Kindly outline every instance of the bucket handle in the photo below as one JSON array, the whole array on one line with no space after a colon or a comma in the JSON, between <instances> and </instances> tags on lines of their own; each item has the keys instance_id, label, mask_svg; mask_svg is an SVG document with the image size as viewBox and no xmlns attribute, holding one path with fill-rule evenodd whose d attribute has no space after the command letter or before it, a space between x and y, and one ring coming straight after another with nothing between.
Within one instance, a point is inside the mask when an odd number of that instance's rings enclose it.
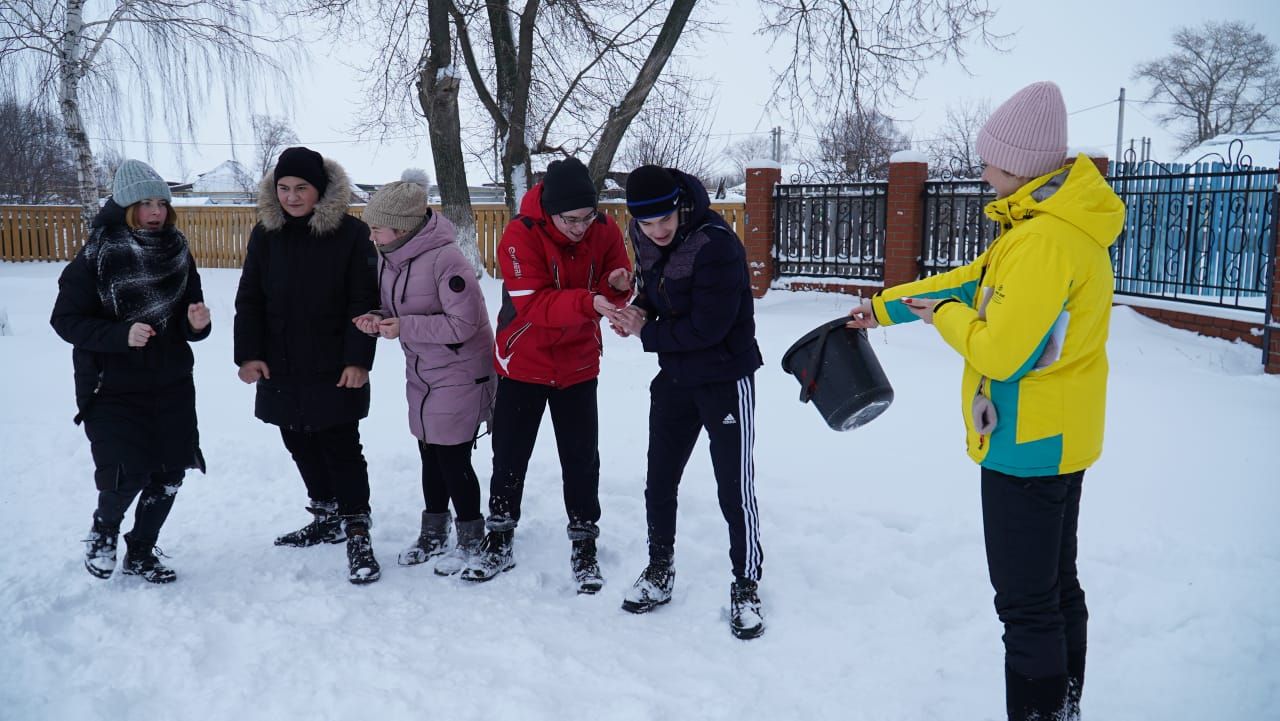
<instances>
[{"instance_id":1,"label":"bucket handle","mask_svg":"<svg viewBox=\"0 0 1280 721\"><path fill-rule=\"evenodd\" d=\"M810 380L806 383L802 383L799 399L801 403L808 403L816 389L818 372L821 366L826 343L830 332L837 326L829 323L822 331L818 338L818 343L816 351L812 358L807 375Z\"/></svg>"}]
</instances>

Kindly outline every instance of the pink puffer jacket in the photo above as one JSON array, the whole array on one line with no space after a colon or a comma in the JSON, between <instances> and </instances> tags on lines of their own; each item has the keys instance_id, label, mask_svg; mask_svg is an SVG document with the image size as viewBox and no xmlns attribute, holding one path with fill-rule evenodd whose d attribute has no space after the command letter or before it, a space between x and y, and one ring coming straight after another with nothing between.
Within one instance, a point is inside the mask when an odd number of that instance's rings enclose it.
<instances>
[{"instance_id":1,"label":"pink puffer jacket","mask_svg":"<svg viewBox=\"0 0 1280 721\"><path fill-rule=\"evenodd\" d=\"M401 247L382 255L378 276L382 316L400 318L400 343L406 355L407 396L410 430L414 436L431 444L454 445L473 441L480 425L490 421L496 380L491 361L494 339L485 302L473 269L456 245L454 225L437 211L422 230Z\"/></svg>"}]
</instances>

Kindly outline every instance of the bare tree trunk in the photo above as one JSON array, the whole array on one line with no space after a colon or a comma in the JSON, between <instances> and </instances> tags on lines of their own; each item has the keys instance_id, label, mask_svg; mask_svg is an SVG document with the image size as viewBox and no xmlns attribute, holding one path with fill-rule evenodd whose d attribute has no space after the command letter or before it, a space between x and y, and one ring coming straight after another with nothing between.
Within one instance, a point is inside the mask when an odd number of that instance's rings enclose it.
<instances>
[{"instance_id":1,"label":"bare tree trunk","mask_svg":"<svg viewBox=\"0 0 1280 721\"><path fill-rule=\"evenodd\" d=\"M448 0L428 0L428 21L429 37L417 83L418 101L428 121L436 179L439 186L444 215L455 224L458 245L475 270L478 278L484 271L483 261L479 253L474 216L467 181L461 142L458 99L460 80L452 61L452 42Z\"/></svg>"},{"instance_id":2,"label":"bare tree trunk","mask_svg":"<svg viewBox=\"0 0 1280 721\"><path fill-rule=\"evenodd\" d=\"M532 65L534 25L541 0L527 0L520 18L518 45L511 24L511 10L507 0L499 0L488 4L487 8L493 40L497 86L497 103L507 122L503 139L503 179L506 202L512 215L518 212L519 204L533 181L527 135L527 121Z\"/></svg>"},{"instance_id":3,"label":"bare tree trunk","mask_svg":"<svg viewBox=\"0 0 1280 721\"><path fill-rule=\"evenodd\" d=\"M66 21L59 51L59 107L66 135L75 153L78 193L86 233L98 211L98 193L92 151L84 126L79 104L79 84L84 75L83 56L84 50L82 33L84 0L69 0L66 11Z\"/></svg>"},{"instance_id":4,"label":"bare tree trunk","mask_svg":"<svg viewBox=\"0 0 1280 721\"><path fill-rule=\"evenodd\" d=\"M624 136L632 121L639 112L670 57L698 0L675 0L672 5L656 40L646 60L631 87L618 105L611 109L600 139L588 165L588 169L593 181L599 189L602 185Z\"/></svg>"}]
</instances>

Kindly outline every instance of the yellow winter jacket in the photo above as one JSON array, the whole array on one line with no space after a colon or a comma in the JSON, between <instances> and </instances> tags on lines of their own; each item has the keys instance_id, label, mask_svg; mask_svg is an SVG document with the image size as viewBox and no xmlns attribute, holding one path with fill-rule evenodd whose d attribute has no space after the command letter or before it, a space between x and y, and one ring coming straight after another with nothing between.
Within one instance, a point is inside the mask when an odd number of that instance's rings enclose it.
<instances>
[{"instance_id":1,"label":"yellow winter jacket","mask_svg":"<svg viewBox=\"0 0 1280 721\"><path fill-rule=\"evenodd\" d=\"M886 289L872 298L876 318L883 326L917 319L899 299L906 297L947 299L935 306L934 323L939 333L965 360L961 394L969 457L984 467L1019 477L1063 474L1085 469L1099 457L1102 446L1108 366L1105 351L1114 286L1109 248L1122 229L1125 207L1093 163L1083 154L1062 169L1033 180L1008 197L988 203L984 212L1002 225L1001 236L971 264L940 275ZM982 433L975 416L993 403L996 423L989 435Z\"/></svg>"}]
</instances>

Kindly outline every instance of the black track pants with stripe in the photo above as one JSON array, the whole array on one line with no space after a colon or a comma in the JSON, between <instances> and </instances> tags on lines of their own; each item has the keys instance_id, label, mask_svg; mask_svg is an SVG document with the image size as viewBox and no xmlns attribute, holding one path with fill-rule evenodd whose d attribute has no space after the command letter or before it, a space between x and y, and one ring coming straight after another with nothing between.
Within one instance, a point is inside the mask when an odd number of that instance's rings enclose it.
<instances>
[{"instance_id":1,"label":"black track pants with stripe","mask_svg":"<svg viewBox=\"0 0 1280 721\"><path fill-rule=\"evenodd\" d=\"M754 488L754 465L753 461L755 388L753 374L735 381L688 387L677 386L665 372L659 372L650 385L651 396L647 479L645 493L650 547L674 546L676 526L678 485L702 428L707 430L720 507L729 530L731 562L734 576L760 580L763 555L760 543L758 514Z\"/></svg>"}]
</instances>

